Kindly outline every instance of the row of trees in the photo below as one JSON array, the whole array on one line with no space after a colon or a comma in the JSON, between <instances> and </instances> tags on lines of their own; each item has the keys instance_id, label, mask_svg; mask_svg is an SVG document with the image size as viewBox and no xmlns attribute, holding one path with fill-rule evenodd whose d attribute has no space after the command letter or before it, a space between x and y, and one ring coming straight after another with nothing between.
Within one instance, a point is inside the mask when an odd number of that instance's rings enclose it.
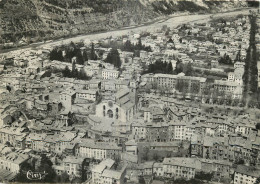
<instances>
[{"instance_id":1,"label":"row of trees","mask_svg":"<svg viewBox=\"0 0 260 184\"><path fill-rule=\"evenodd\" d=\"M181 80L177 80L176 84L174 89L178 91L174 91L173 88L165 87L161 87L156 83L155 82L148 85L148 84L143 88L139 89L140 93L145 92L145 93L149 93L154 92L159 94L162 96L166 95L167 96L171 96L175 98L177 98L186 99L187 97L192 100L199 102L202 102L208 104L213 104L227 106L238 107L244 107L246 103L246 99L233 99L232 95L230 94L226 94L222 91L215 89L211 86L204 86L201 90L200 87L201 87L199 83L195 83L189 84L188 82ZM179 91L180 93L176 92ZM260 108L260 103L259 106Z\"/></svg>"},{"instance_id":2,"label":"row of trees","mask_svg":"<svg viewBox=\"0 0 260 184\"><path fill-rule=\"evenodd\" d=\"M75 61L72 65L72 69L71 71L67 65L64 70L62 70L63 77L74 78L81 80L89 80L92 78L90 77L89 77L86 73L84 69L81 69L79 72L78 70L75 66Z\"/></svg>"},{"instance_id":3,"label":"row of trees","mask_svg":"<svg viewBox=\"0 0 260 184\"><path fill-rule=\"evenodd\" d=\"M93 60L97 60L97 56L95 52L94 44L92 43L91 47L90 52L86 52L88 51L86 50L81 51L80 47L84 45L83 44L79 44L77 45L72 42L68 45L67 46L63 46L60 48L57 47L53 49L50 53L50 60L57 60L59 61L71 63L73 57L76 57L76 63L82 65L84 65L85 61L88 61L88 59ZM65 54L64 56L63 52L64 50Z\"/></svg>"},{"instance_id":4,"label":"row of trees","mask_svg":"<svg viewBox=\"0 0 260 184\"><path fill-rule=\"evenodd\" d=\"M259 57L259 53L257 53L256 41L256 37L255 37L257 30L257 26L256 22L257 20L255 16L252 16L251 20L251 24L250 41L250 46L252 50L251 55L251 60L247 62L251 62L250 68L251 74L250 89L252 93L257 93L258 87L258 75L257 62Z\"/></svg>"},{"instance_id":5,"label":"row of trees","mask_svg":"<svg viewBox=\"0 0 260 184\"><path fill-rule=\"evenodd\" d=\"M257 72L258 74L257 67L257 58L259 58L259 52L258 54L256 50L257 50L255 42L256 38L255 37L257 29L256 22L256 17L254 16L250 16L251 29L250 32L250 44L245 61L245 72L243 78L245 86L244 91L244 98L248 101L247 106L250 108L255 108L255 107L260 109L260 88L259 90L258 85Z\"/></svg>"},{"instance_id":6,"label":"row of trees","mask_svg":"<svg viewBox=\"0 0 260 184\"><path fill-rule=\"evenodd\" d=\"M156 60L158 61L155 61L155 63L150 64L147 71L143 72L146 73L160 73L169 74L173 74L173 70L172 63L170 62L165 62L164 60L164 62L160 60Z\"/></svg>"},{"instance_id":7,"label":"row of trees","mask_svg":"<svg viewBox=\"0 0 260 184\"><path fill-rule=\"evenodd\" d=\"M187 76L192 76L194 73L194 71L191 63L188 63L184 64L179 60L177 59L176 67L174 71L171 62L164 62L160 60L157 60L156 62L149 65L148 68L144 73L158 73L171 74L175 74L175 75L183 72Z\"/></svg>"},{"instance_id":8,"label":"row of trees","mask_svg":"<svg viewBox=\"0 0 260 184\"><path fill-rule=\"evenodd\" d=\"M149 52L151 52L152 51L150 46L147 47L142 44L141 38L139 38L138 41L139 42L135 45L133 45L128 39L123 46L122 50L124 51L133 52L136 50L140 50L138 51L143 50Z\"/></svg>"}]
</instances>

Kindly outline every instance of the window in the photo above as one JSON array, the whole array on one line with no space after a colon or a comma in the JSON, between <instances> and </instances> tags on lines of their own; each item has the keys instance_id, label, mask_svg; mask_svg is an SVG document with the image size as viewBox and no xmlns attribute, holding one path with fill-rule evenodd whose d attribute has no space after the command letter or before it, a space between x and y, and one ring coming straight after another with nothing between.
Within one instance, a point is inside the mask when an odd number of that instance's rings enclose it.
<instances>
[{"instance_id":1,"label":"window","mask_svg":"<svg viewBox=\"0 0 260 184\"><path fill-rule=\"evenodd\" d=\"M119 117L118 112L119 111L117 107L116 110L116 119L120 118Z\"/></svg>"},{"instance_id":2,"label":"window","mask_svg":"<svg viewBox=\"0 0 260 184\"><path fill-rule=\"evenodd\" d=\"M109 118L113 118L113 111L112 110L108 110L107 113L109 117Z\"/></svg>"}]
</instances>

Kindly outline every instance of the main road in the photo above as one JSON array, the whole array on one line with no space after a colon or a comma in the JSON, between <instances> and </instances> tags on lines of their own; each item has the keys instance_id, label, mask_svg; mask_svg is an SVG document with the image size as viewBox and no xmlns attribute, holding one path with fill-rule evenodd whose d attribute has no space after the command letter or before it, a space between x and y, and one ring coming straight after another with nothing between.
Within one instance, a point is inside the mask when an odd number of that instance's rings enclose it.
<instances>
[{"instance_id":1,"label":"main road","mask_svg":"<svg viewBox=\"0 0 260 184\"><path fill-rule=\"evenodd\" d=\"M153 32L154 31L158 29L161 29L163 25L166 25L171 28L175 28L180 25L192 22L201 23L207 22L211 19L213 18L226 17L235 16L239 14L249 14L249 8L244 8L246 9L232 10L234 11L215 13L217 14L186 14L172 15L161 18L154 21L133 27L125 27L120 29L104 32L96 33L92 33L84 35L79 35L74 37L61 39L43 43L36 43L26 46L18 48L7 50L2 52L8 53L7 52L24 48L34 48L39 47L39 48L51 46L56 46L64 44L67 44L73 41L74 43L79 42L83 40L97 40L109 37L111 36L116 37L129 34L130 33L139 33L143 31Z\"/></svg>"}]
</instances>

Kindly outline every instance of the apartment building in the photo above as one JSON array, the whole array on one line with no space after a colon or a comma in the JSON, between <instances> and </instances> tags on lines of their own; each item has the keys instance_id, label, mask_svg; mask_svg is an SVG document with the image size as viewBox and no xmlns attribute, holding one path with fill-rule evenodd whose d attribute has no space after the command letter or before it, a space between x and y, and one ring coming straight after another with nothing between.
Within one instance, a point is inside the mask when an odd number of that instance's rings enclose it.
<instances>
[{"instance_id":1,"label":"apartment building","mask_svg":"<svg viewBox=\"0 0 260 184\"><path fill-rule=\"evenodd\" d=\"M234 179L234 184L255 184L255 183L258 177L259 179L260 174L260 170L253 167L242 165L238 165L236 169L235 168Z\"/></svg>"},{"instance_id":2,"label":"apartment building","mask_svg":"<svg viewBox=\"0 0 260 184\"><path fill-rule=\"evenodd\" d=\"M29 159L29 158L28 154L21 153L15 152L11 152L1 156L0 159L0 164L1 162L0 168L9 172L17 174L20 172L21 165Z\"/></svg>"},{"instance_id":3,"label":"apartment building","mask_svg":"<svg viewBox=\"0 0 260 184\"><path fill-rule=\"evenodd\" d=\"M81 143L80 143L76 146L75 151L76 156L79 156L87 158L93 158L99 160L103 160L109 158L114 159L119 159L122 152L122 149L115 144L116 143L100 142L95 142L94 140L90 139L83 139Z\"/></svg>"},{"instance_id":4,"label":"apartment building","mask_svg":"<svg viewBox=\"0 0 260 184\"><path fill-rule=\"evenodd\" d=\"M173 157L175 158L164 158L163 163L164 177L172 178L173 177L176 179L181 178L189 180L195 177L196 170L200 170L201 168L201 164L197 159L193 158Z\"/></svg>"},{"instance_id":5,"label":"apartment building","mask_svg":"<svg viewBox=\"0 0 260 184\"><path fill-rule=\"evenodd\" d=\"M105 184L103 183L110 184L123 184L126 173L126 166L124 166L119 170L112 169L115 163L115 161L111 159L107 159L105 160L104 160L100 163L99 164L94 166L91 170L92 176L92 182L96 184Z\"/></svg>"},{"instance_id":6,"label":"apartment building","mask_svg":"<svg viewBox=\"0 0 260 184\"><path fill-rule=\"evenodd\" d=\"M67 157L63 159L59 165L54 165L53 167L55 171L58 175L62 175L65 172L70 176L82 177L82 172L84 169L84 165L83 165L85 158L80 158L71 156L67 156Z\"/></svg>"},{"instance_id":7,"label":"apartment building","mask_svg":"<svg viewBox=\"0 0 260 184\"><path fill-rule=\"evenodd\" d=\"M95 90L77 90L76 93L76 98L78 99L82 99L92 101L94 101L92 102L96 101L98 94L99 93Z\"/></svg>"},{"instance_id":8,"label":"apartment building","mask_svg":"<svg viewBox=\"0 0 260 184\"><path fill-rule=\"evenodd\" d=\"M103 69L102 72L102 78L105 79L117 79L119 75L119 71L118 71L114 69Z\"/></svg>"}]
</instances>

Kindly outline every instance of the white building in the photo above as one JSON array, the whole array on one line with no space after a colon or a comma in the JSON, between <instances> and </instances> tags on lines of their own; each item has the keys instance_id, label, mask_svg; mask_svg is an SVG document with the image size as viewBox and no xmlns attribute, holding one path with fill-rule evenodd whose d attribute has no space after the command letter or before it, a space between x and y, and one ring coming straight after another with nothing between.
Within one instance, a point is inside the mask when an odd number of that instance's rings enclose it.
<instances>
[{"instance_id":1,"label":"white building","mask_svg":"<svg viewBox=\"0 0 260 184\"><path fill-rule=\"evenodd\" d=\"M242 165L238 165L235 171L234 178L234 184L255 184L256 180L260 175L260 170L253 167L246 166Z\"/></svg>"},{"instance_id":2,"label":"white building","mask_svg":"<svg viewBox=\"0 0 260 184\"><path fill-rule=\"evenodd\" d=\"M236 62L235 64L234 62L234 66L235 70L237 68L244 68L245 64L244 62Z\"/></svg>"},{"instance_id":3,"label":"white building","mask_svg":"<svg viewBox=\"0 0 260 184\"><path fill-rule=\"evenodd\" d=\"M116 143L98 142L93 141L95 140L89 139L84 139L83 138L82 143L79 144L75 150L75 154L78 156L86 158L93 158L99 160L103 160L109 158L115 159L120 157L122 151L121 148L116 145Z\"/></svg>"},{"instance_id":4,"label":"white building","mask_svg":"<svg viewBox=\"0 0 260 184\"><path fill-rule=\"evenodd\" d=\"M231 82L233 81L221 80L215 80L214 84L214 88L220 90L218 91L230 92L228 93L233 93L238 85L238 84Z\"/></svg>"},{"instance_id":5,"label":"white building","mask_svg":"<svg viewBox=\"0 0 260 184\"><path fill-rule=\"evenodd\" d=\"M10 152L12 153L9 153L0 157L0 164L1 162L0 168L4 170L8 171L15 174L18 174L20 171L21 164L28 160L29 158L30 157L26 154L14 152Z\"/></svg>"},{"instance_id":6,"label":"white building","mask_svg":"<svg viewBox=\"0 0 260 184\"><path fill-rule=\"evenodd\" d=\"M126 148L126 152L130 154L137 155L138 152L137 143L135 140L130 140L125 143Z\"/></svg>"},{"instance_id":7,"label":"white building","mask_svg":"<svg viewBox=\"0 0 260 184\"><path fill-rule=\"evenodd\" d=\"M90 101L94 101L92 102L96 101L98 94L99 93L95 90L78 90L76 93L76 98L81 99L89 100Z\"/></svg>"},{"instance_id":8,"label":"white building","mask_svg":"<svg viewBox=\"0 0 260 184\"><path fill-rule=\"evenodd\" d=\"M107 159L96 165L91 169L92 177L92 183L97 184L105 184L103 183L110 184L120 184L124 183L124 179L126 174L126 168L125 166L120 169L122 170L113 170L112 168L115 163L115 161L111 159Z\"/></svg>"},{"instance_id":9,"label":"white building","mask_svg":"<svg viewBox=\"0 0 260 184\"><path fill-rule=\"evenodd\" d=\"M176 157L174 158L165 158L163 161L163 165L164 177L168 177L170 178L174 177L176 179L181 178L189 180L195 177L195 171L201 169L201 163L195 158L188 158Z\"/></svg>"},{"instance_id":10,"label":"white building","mask_svg":"<svg viewBox=\"0 0 260 184\"><path fill-rule=\"evenodd\" d=\"M63 164L64 171L68 173L70 175L74 175L78 177L81 177L82 173L81 172L82 166L84 159L85 158L78 158L70 156L66 157L62 162L63 162L62 166Z\"/></svg>"},{"instance_id":11,"label":"white building","mask_svg":"<svg viewBox=\"0 0 260 184\"><path fill-rule=\"evenodd\" d=\"M170 122L169 126L169 130L173 132L173 136L175 136L170 139L174 140L185 140L186 138L186 129L187 123L183 121L176 121L174 120Z\"/></svg>"},{"instance_id":12,"label":"white building","mask_svg":"<svg viewBox=\"0 0 260 184\"><path fill-rule=\"evenodd\" d=\"M163 164L164 163L156 163L158 162L154 163L153 168L153 174L158 177L162 177L164 175Z\"/></svg>"},{"instance_id":13,"label":"white building","mask_svg":"<svg viewBox=\"0 0 260 184\"><path fill-rule=\"evenodd\" d=\"M146 125L144 124L140 124L138 121L137 123L133 123L132 126L132 134L135 140L144 139L145 139L147 134Z\"/></svg>"},{"instance_id":14,"label":"white building","mask_svg":"<svg viewBox=\"0 0 260 184\"><path fill-rule=\"evenodd\" d=\"M112 69L103 69L102 72L102 78L105 79L117 79L119 75L119 71Z\"/></svg>"}]
</instances>

